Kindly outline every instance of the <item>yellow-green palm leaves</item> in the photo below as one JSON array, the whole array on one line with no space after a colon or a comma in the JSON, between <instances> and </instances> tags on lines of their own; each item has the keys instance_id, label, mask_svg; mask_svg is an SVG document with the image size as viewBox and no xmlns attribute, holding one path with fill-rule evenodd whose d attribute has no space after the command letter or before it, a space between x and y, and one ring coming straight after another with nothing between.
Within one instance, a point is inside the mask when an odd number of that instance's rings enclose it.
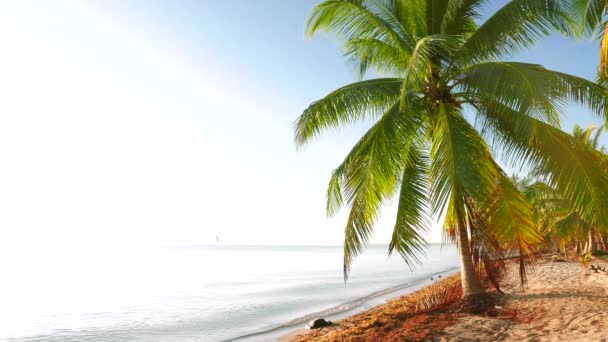
<instances>
[{"instance_id":1,"label":"yellow-green palm leaves","mask_svg":"<svg viewBox=\"0 0 608 342\"><path fill-rule=\"evenodd\" d=\"M572 101L583 105L602 118L607 116L608 102L604 88L584 79L546 69L539 65L500 61L553 30L567 31L571 24L568 18L571 9L558 0L514 0L481 24L476 24L485 0L326 0L314 8L307 23L307 34L311 36L320 31L332 32L343 40L348 61L358 64L363 75L370 68L388 77L361 81L336 90L308 107L294 124L296 145L301 148L329 130L364 120L377 120L333 173L329 184L327 210L332 216L344 205L351 207L345 231L344 254L344 272L346 277L354 257L361 252L371 234L382 207L397 196L398 212L389 249L397 252L408 262L416 262L425 247L425 232L430 226L430 218L446 213L446 234L456 239L455 231L466 231L473 237L475 212L479 213L503 248L519 250L522 257L531 253L533 245L542 240L536 229L530 205L508 179L492 155L498 153L513 162L544 166L552 171L550 177L589 218L597 216L596 209L607 196L580 190L587 186L602 187L608 185L606 176L586 170L598 162L596 155L558 129L561 106ZM463 114L468 111L475 114L476 126Z\"/></svg>"},{"instance_id":2,"label":"yellow-green palm leaves","mask_svg":"<svg viewBox=\"0 0 608 342\"><path fill-rule=\"evenodd\" d=\"M572 17L579 36L593 36L601 40L600 47L599 76L604 79L608 79L608 24L605 19L608 7L608 1L604 0L572 0L572 5L570 6L572 13Z\"/></svg>"},{"instance_id":3,"label":"yellow-green palm leaves","mask_svg":"<svg viewBox=\"0 0 608 342\"><path fill-rule=\"evenodd\" d=\"M586 205L576 205L566 193L569 189L563 186L563 182L556 182L554 175L557 173L548 166L540 164L534 169L532 175L538 178L533 184L521 184L522 190L534 206L536 218L544 234L559 238L562 242L566 242L575 237L579 238L585 236L596 227L605 227L606 223L604 203L593 202ZM580 156L579 162L582 166L584 158L593 158L595 165L586 170L589 181L587 185L588 199L603 198L603 191L598 183L593 184L593 179L597 178L599 182L606 170L605 149L599 146L599 139L603 128L597 129L591 126L583 130L579 125L575 125L572 136L568 136L570 143L577 145L576 152L582 152L588 156ZM577 162L572 157L568 158L576 164Z\"/></svg>"}]
</instances>

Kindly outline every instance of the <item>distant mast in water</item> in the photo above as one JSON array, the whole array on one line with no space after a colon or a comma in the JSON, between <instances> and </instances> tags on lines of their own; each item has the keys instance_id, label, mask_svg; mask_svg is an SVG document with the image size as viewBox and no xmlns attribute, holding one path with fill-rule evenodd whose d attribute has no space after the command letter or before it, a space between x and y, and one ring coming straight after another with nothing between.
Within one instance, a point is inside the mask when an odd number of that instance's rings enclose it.
<instances>
[{"instance_id":1,"label":"distant mast in water","mask_svg":"<svg viewBox=\"0 0 608 342\"><path fill-rule=\"evenodd\" d=\"M216 236L216 243L219 243L219 238L220 237Z\"/></svg>"}]
</instances>

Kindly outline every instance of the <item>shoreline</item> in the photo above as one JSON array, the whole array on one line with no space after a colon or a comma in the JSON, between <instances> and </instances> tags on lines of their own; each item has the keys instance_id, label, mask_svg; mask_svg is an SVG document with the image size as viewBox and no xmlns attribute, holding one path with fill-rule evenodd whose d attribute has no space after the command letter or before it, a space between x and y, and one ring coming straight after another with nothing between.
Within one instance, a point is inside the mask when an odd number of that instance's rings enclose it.
<instances>
[{"instance_id":1,"label":"shoreline","mask_svg":"<svg viewBox=\"0 0 608 342\"><path fill-rule=\"evenodd\" d=\"M505 294L500 297L501 303L496 309L485 315L475 315L459 312L454 305L443 307L425 312L413 313L405 308L416 292L400 297L380 306L340 320L334 325L326 328L311 330L303 329L295 330L283 336L278 340L282 342L339 341L397 341L424 340L448 342L465 340L486 341L530 340L545 341L607 341L608 331L608 273L602 272L584 271L579 261L556 262L546 259L535 266L528 276L528 287L522 291L519 282L515 265L511 265L501 284ZM595 258L590 264L608 266L608 263Z\"/></svg>"},{"instance_id":2,"label":"shoreline","mask_svg":"<svg viewBox=\"0 0 608 342\"><path fill-rule=\"evenodd\" d=\"M327 328L317 329L312 330L304 328L300 328L280 337L277 341L282 342L316 341L321 336L325 338L327 334L332 335L335 331L339 331L354 325L358 325L367 328L370 318L372 326L378 324L378 317L383 316L388 312L398 311L403 307L411 307L411 304L415 304L424 295L434 291L434 289L443 287L450 284L458 291L456 299L460 297L461 292L459 272L455 271L439 279L436 279L433 283L422 286L412 290L412 291L394 298L384 303L346 317L337 321L333 321L334 325ZM334 341L344 341L344 335L339 338Z\"/></svg>"},{"instance_id":3,"label":"shoreline","mask_svg":"<svg viewBox=\"0 0 608 342\"><path fill-rule=\"evenodd\" d=\"M373 292L363 297L323 310L311 313L288 321L275 327L265 330L251 333L226 340L223 342L239 342L258 341L262 339L266 341L288 341L289 339L285 340L285 336L291 336L294 332L309 331L304 325L312 319L322 317L333 321L342 320L378 307L402 297L409 295L436 283L438 278L445 278L450 277L459 272L459 267L454 267L442 271L429 274L422 278ZM436 280L429 280L433 278Z\"/></svg>"}]
</instances>

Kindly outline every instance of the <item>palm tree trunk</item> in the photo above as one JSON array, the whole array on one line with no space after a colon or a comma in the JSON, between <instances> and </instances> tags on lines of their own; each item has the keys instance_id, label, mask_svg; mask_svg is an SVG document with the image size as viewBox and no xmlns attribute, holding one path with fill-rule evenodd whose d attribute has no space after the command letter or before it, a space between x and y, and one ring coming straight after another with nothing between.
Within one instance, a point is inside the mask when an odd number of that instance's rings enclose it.
<instances>
[{"instance_id":1,"label":"palm tree trunk","mask_svg":"<svg viewBox=\"0 0 608 342\"><path fill-rule=\"evenodd\" d=\"M468 233L466 228L459 227L458 231L459 237L459 241L461 268L461 280L463 291L463 298L468 296L485 293L474 266L470 248Z\"/></svg>"},{"instance_id":2,"label":"palm tree trunk","mask_svg":"<svg viewBox=\"0 0 608 342\"><path fill-rule=\"evenodd\" d=\"M597 249L597 247L595 239L595 230L593 227L589 232L589 248L588 252L594 253Z\"/></svg>"},{"instance_id":3,"label":"palm tree trunk","mask_svg":"<svg viewBox=\"0 0 608 342\"><path fill-rule=\"evenodd\" d=\"M551 238L551 242L553 250L552 252L560 253L560 249L559 238L557 234L552 234Z\"/></svg>"},{"instance_id":4,"label":"palm tree trunk","mask_svg":"<svg viewBox=\"0 0 608 342\"><path fill-rule=\"evenodd\" d=\"M598 242L599 246L599 247L602 251L606 251L607 249L607 245L606 247L605 241L603 237L601 232L597 231L599 232L596 232L596 241Z\"/></svg>"}]
</instances>

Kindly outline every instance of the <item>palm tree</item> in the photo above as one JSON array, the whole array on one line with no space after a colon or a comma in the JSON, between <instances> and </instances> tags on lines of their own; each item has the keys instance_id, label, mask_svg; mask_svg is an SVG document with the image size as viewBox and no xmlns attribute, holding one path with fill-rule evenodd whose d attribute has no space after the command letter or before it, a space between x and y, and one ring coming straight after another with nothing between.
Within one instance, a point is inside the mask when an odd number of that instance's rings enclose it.
<instances>
[{"instance_id":1,"label":"palm tree","mask_svg":"<svg viewBox=\"0 0 608 342\"><path fill-rule=\"evenodd\" d=\"M419 261L426 248L425 232L430 228L430 218L445 215L444 233L459 246L463 297L470 298L485 293L475 268L470 237L483 235L479 227L485 227L505 248L519 250L521 274L525 276L526 258L543 238L536 229L531 206L494 159L492 151L510 162L543 166L552 171L550 177L589 221L603 219L598 208L608 199L605 191L581 191L591 189L608 189L608 177L591 166L602 162L591 149L557 128L560 120L559 108L569 100L586 106L597 115L605 119L608 104L604 87L581 78L547 69L539 65L499 60L529 46L550 30L569 31L568 11L556 0L513 0L478 26L477 21L486 0L325 0L314 8L307 22L307 34L311 36L320 31L334 32L343 42L347 58L359 68L362 78L369 68L386 77L362 80L338 89L310 105L294 123L296 145L301 148L331 129L361 121L376 120L332 174L327 191L327 214L332 217L345 203L350 207L344 238L344 275L346 280L352 261L365 247L382 208L396 196L398 211L388 254L397 251L409 265ZM484 224L477 225L479 213L483 213Z\"/></svg>"},{"instance_id":2,"label":"palm tree","mask_svg":"<svg viewBox=\"0 0 608 342\"><path fill-rule=\"evenodd\" d=\"M602 153L606 154L606 150L605 146L600 146L599 141L600 136L603 132L604 127L598 128L592 125L584 129L579 125L575 123L572 134L575 139L584 144L588 144L592 148Z\"/></svg>"},{"instance_id":3,"label":"palm tree","mask_svg":"<svg viewBox=\"0 0 608 342\"><path fill-rule=\"evenodd\" d=\"M553 251L563 251L566 258L566 253L565 248L568 243L573 240L580 242L581 238L588 235L591 227L578 213L572 206L571 202L566 198L557 190L541 180L536 180L520 184L522 192L533 206L536 221L540 231L544 235L546 240L552 242Z\"/></svg>"},{"instance_id":4,"label":"palm tree","mask_svg":"<svg viewBox=\"0 0 608 342\"><path fill-rule=\"evenodd\" d=\"M606 151L604 146L599 146L599 138L601 135L604 127L597 128L593 126L583 129L578 124L573 127L573 136L580 142L587 145L605 155ZM595 252L598 250L597 245L597 240L604 244L603 238L601 233L596 226L588 225L586 231L588 235L588 239L587 248L585 248L585 252ZM594 130L596 134L593 134Z\"/></svg>"},{"instance_id":5,"label":"palm tree","mask_svg":"<svg viewBox=\"0 0 608 342\"><path fill-rule=\"evenodd\" d=\"M578 249L582 237L586 236L588 240L586 251L593 252L597 250L596 245L596 236L600 236L599 240L603 243L600 233L597 228L585 220L572 205L571 201L550 184L546 182L552 171L538 165L529 176L523 179L513 176L512 180L533 206L538 227L548 241L553 242L554 249L563 248L565 254L565 244L572 240L576 240ZM572 134L574 140L581 144L586 145L597 151L601 154L605 154L605 148L599 146L599 139L604 127L597 129L593 125L585 129L575 124Z\"/></svg>"}]
</instances>

